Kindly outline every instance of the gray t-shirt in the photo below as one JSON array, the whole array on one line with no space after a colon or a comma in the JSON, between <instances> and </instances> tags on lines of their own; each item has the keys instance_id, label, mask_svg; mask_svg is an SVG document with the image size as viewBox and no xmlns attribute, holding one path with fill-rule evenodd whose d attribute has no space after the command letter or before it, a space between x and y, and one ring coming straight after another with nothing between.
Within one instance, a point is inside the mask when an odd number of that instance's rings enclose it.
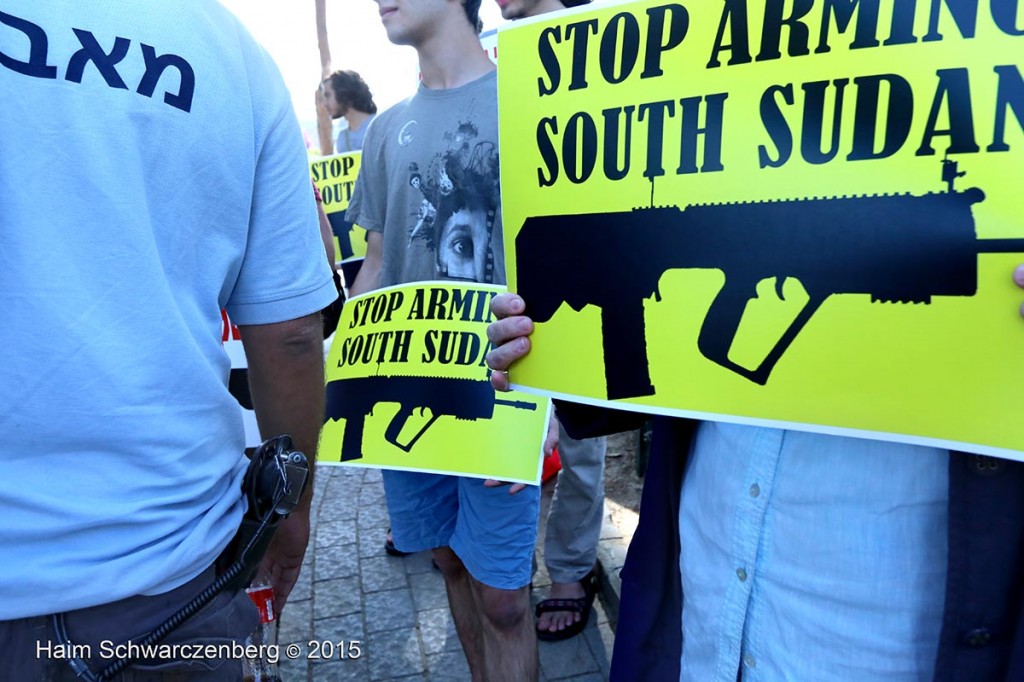
<instances>
[{"instance_id":1,"label":"gray t-shirt","mask_svg":"<svg viewBox=\"0 0 1024 682\"><path fill-rule=\"evenodd\" d=\"M341 153L360 151L363 147L366 132L371 122L376 118L377 114L375 112L362 122L358 130L354 131L347 126L339 132L337 139L335 153Z\"/></svg>"},{"instance_id":2,"label":"gray t-shirt","mask_svg":"<svg viewBox=\"0 0 1024 682\"><path fill-rule=\"evenodd\" d=\"M346 218L370 231L383 232L381 287L408 282L450 279L505 284L499 189L496 72L492 72L461 87L434 91L421 85L414 96L381 114L367 133L363 151L362 164Z\"/></svg>"}]
</instances>

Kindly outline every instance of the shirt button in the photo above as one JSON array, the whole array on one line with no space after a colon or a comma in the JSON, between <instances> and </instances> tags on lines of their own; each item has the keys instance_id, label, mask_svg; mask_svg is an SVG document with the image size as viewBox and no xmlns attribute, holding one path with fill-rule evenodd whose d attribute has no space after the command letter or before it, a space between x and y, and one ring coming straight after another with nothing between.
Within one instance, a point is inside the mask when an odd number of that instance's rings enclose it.
<instances>
[{"instance_id":1,"label":"shirt button","mask_svg":"<svg viewBox=\"0 0 1024 682\"><path fill-rule=\"evenodd\" d=\"M747 654L744 658L744 662L747 667L752 668L756 667L756 663L755 658Z\"/></svg>"},{"instance_id":2,"label":"shirt button","mask_svg":"<svg viewBox=\"0 0 1024 682\"><path fill-rule=\"evenodd\" d=\"M746 581L747 577L746 571L742 568L738 568L736 572L737 577L741 582Z\"/></svg>"},{"instance_id":3,"label":"shirt button","mask_svg":"<svg viewBox=\"0 0 1024 682\"><path fill-rule=\"evenodd\" d=\"M758 497L760 493L760 489L758 484L755 483L750 486L750 496L754 498Z\"/></svg>"},{"instance_id":4,"label":"shirt button","mask_svg":"<svg viewBox=\"0 0 1024 682\"><path fill-rule=\"evenodd\" d=\"M992 639L992 634L990 630L982 628L978 628L967 632L964 636L964 640L968 647L975 648L979 648L984 647L990 644Z\"/></svg>"},{"instance_id":5,"label":"shirt button","mask_svg":"<svg viewBox=\"0 0 1024 682\"><path fill-rule=\"evenodd\" d=\"M1000 474L1001 466L1000 460L992 457L981 455L974 455L974 472L981 477L988 477Z\"/></svg>"}]
</instances>

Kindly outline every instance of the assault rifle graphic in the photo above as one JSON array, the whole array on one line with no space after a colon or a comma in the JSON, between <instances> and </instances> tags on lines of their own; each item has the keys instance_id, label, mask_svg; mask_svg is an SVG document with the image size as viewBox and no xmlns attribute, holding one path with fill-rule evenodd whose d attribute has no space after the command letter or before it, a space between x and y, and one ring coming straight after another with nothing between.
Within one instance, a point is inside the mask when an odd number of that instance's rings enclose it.
<instances>
[{"instance_id":1,"label":"assault rifle graphic","mask_svg":"<svg viewBox=\"0 0 1024 682\"><path fill-rule=\"evenodd\" d=\"M653 294L660 303L659 281L666 270L685 268L720 269L726 282L710 306L698 335L697 346L702 356L757 384L765 385L778 361L823 302L832 294L870 294L873 302L929 303L933 296L975 296L978 253L1024 252L1024 239L977 239L971 207L986 197L980 188L954 191L955 161L942 166L949 191L941 193L863 196L646 208L625 212L529 217L516 238L517 290L527 304L526 314L537 322L547 322L564 302L577 312L589 305L601 307L607 398L620 399L654 394L647 357L643 300ZM748 301L756 296L757 282L773 276L780 300L785 279L792 276L801 282L810 299L761 363L752 370L735 363L728 356ZM572 278L563 277L567 258L572 258Z\"/></svg>"},{"instance_id":2,"label":"assault rifle graphic","mask_svg":"<svg viewBox=\"0 0 1024 682\"><path fill-rule=\"evenodd\" d=\"M410 452L418 440L441 416L448 415L460 420L492 419L495 406L506 406L518 409L536 410L536 405L528 402L497 399L488 379L479 380L414 376L373 376L336 380L328 383L326 389L326 420L346 419L340 457L342 462L363 458L362 445L365 419L379 402L400 403L400 408L386 429L385 440L406 452ZM408 420L418 407L422 417L428 407L432 417L405 445L399 441L399 437Z\"/></svg>"}]
</instances>

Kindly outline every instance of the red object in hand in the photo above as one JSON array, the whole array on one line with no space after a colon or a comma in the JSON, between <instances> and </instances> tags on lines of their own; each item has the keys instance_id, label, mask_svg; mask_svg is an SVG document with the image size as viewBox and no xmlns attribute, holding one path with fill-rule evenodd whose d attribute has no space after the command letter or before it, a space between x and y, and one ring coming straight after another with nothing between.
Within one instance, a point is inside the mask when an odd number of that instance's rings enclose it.
<instances>
[{"instance_id":1,"label":"red object in hand","mask_svg":"<svg viewBox=\"0 0 1024 682\"><path fill-rule=\"evenodd\" d=\"M246 589L248 596L257 608L259 612L261 624L267 624L273 621L275 618L273 607L273 590L269 582L264 582L258 585L253 585Z\"/></svg>"},{"instance_id":2,"label":"red object in hand","mask_svg":"<svg viewBox=\"0 0 1024 682\"><path fill-rule=\"evenodd\" d=\"M559 453L557 447L555 447L550 456L544 458L541 478L543 483L546 482L560 471L561 467L561 463Z\"/></svg>"}]
</instances>

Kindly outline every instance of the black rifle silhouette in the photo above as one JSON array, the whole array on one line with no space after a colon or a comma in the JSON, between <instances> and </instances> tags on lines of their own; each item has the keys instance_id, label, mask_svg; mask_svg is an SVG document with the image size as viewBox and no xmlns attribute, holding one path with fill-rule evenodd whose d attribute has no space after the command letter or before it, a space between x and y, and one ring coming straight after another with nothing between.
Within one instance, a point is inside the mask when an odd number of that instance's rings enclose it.
<instances>
[{"instance_id":1,"label":"black rifle silhouette","mask_svg":"<svg viewBox=\"0 0 1024 682\"><path fill-rule=\"evenodd\" d=\"M400 403L400 408L386 429L385 440L407 452L411 451L417 441L442 415L449 415L461 420L491 419L496 405L535 411L536 405L528 402L497 399L493 388L488 380L409 376L373 376L330 381L326 388L326 420L346 419L341 452L341 462L362 458L362 444L365 419L377 404L383 402ZM417 407L422 417L427 407L432 411L429 421L405 444L399 442L399 435Z\"/></svg>"},{"instance_id":2,"label":"black rifle silhouette","mask_svg":"<svg viewBox=\"0 0 1024 682\"><path fill-rule=\"evenodd\" d=\"M977 256L984 252L1024 252L1024 239L976 239L971 205L985 200L982 190L974 188L961 192L805 199L636 209L628 212L529 217L516 238L517 287L526 304L526 314L538 323L548 321L563 302L578 312L588 305L601 307L607 398L618 399L655 394L647 361L643 298L661 299L657 284L666 270L682 268L720 269L726 282L709 308L696 342L703 356L759 385L765 385L776 363L823 302L832 294L871 294L872 301L930 303L931 296L973 296L977 290ZM810 299L757 368L752 370L732 362L728 355L748 301L755 296L757 282L773 276L780 299L785 277L798 278Z\"/></svg>"},{"instance_id":3,"label":"black rifle silhouette","mask_svg":"<svg viewBox=\"0 0 1024 682\"><path fill-rule=\"evenodd\" d=\"M327 214L327 216L333 232L338 239L342 259L351 258L354 254L351 244L351 234L354 224L346 220L346 212L343 210Z\"/></svg>"}]
</instances>

